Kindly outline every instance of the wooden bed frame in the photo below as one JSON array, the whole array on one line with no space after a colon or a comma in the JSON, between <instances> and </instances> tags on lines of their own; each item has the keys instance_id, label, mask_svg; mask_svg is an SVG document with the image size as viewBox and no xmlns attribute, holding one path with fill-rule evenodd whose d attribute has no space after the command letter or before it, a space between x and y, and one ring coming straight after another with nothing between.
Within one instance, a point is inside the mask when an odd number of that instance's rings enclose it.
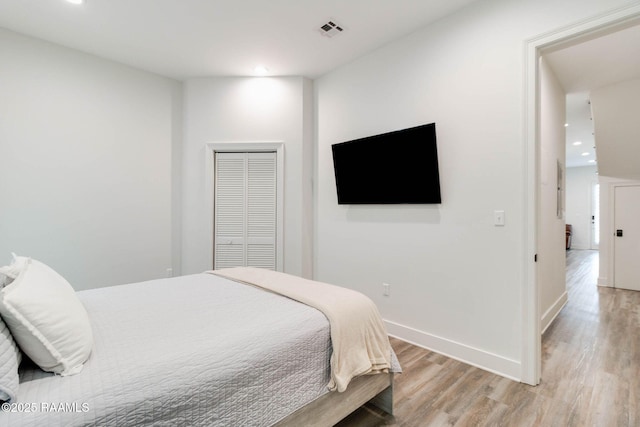
<instances>
[{"instance_id":1,"label":"wooden bed frame","mask_svg":"<svg viewBox=\"0 0 640 427\"><path fill-rule=\"evenodd\" d=\"M277 427L322 426L331 427L360 407L368 402L389 414L393 415L393 373L386 374L366 375L353 379L346 390L342 393L334 392L327 393L296 411L274 425Z\"/></svg>"}]
</instances>

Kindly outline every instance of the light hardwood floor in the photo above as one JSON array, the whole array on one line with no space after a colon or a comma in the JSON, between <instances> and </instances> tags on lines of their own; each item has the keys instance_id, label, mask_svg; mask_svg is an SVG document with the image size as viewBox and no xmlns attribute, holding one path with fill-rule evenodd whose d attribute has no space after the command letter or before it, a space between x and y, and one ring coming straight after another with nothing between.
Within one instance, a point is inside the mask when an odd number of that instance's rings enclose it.
<instances>
[{"instance_id":1,"label":"light hardwood floor","mask_svg":"<svg viewBox=\"0 0 640 427\"><path fill-rule=\"evenodd\" d=\"M395 417L385 416L368 406L362 408L337 425L341 427L400 426L597 426L640 426L640 292L597 287L598 251L572 250L567 252L567 280L569 301L542 338L542 380L540 385L533 387L512 381L393 338L392 343L405 373L396 376L394 392Z\"/></svg>"}]
</instances>

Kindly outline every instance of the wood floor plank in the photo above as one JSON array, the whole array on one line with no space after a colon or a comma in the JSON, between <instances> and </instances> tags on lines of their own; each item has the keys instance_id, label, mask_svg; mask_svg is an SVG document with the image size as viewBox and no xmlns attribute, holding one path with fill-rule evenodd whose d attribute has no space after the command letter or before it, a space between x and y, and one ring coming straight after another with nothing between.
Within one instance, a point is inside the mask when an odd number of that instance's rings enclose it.
<instances>
[{"instance_id":1,"label":"wood floor plank","mask_svg":"<svg viewBox=\"0 0 640 427\"><path fill-rule=\"evenodd\" d=\"M494 425L497 420L502 419L502 413L508 409L506 405L500 403L485 396L477 396L475 400L473 400L467 411L459 417L457 421L454 425L456 427L476 427L481 426Z\"/></svg>"},{"instance_id":2,"label":"wood floor plank","mask_svg":"<svg viewBox=\"0 0 640 427\"><path fill-rule=\"evenodd\" d=\"M512 381L394 338L390 341L405 372L396 376L394 388L395 416L386 415L365 406L340 423L339 427L401 426L405 427L450 426L564 427L571 426L640 426L640 292L597 287L598 251L570 250L567 254L567 277L568 303L543 335L542 346L542 382L535 387Z\"/></svg>"}]
</instances>

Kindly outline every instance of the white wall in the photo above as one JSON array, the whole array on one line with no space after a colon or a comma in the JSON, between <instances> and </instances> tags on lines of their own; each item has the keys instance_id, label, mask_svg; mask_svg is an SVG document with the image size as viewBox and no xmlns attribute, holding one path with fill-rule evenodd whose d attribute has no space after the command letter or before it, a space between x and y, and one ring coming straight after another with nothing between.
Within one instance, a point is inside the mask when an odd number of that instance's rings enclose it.
<instances>
[{"instance_id":1,"label":"white wall","mask_svg":"<svg viewBox=\"0 0 640 427\"><path fill-rule=\"evenodd\" d=\"M566 189L565 148L566 140L565 129L566 95L560 83L544 57L540 59L540 139L539 172L540 186L539 190L538 247L537 278L542 332L546 329L567 302L565 248L565 199ZM558 168L562 169L559 178ZM561 189L559 195L557 188Z\"/></svg>"},{"instance_id":2,"label":"white wall","mask_svg":"<svg viewBox=\"0 0 640 427\"><path fill-rule=\"evenodd\" d=\"M69 49L0 29L0 160L0 263L9 262L11 251L42 260L64 275L77 290L162 277L172 265L172 149L179 143L181 88L180 83Z\"/></svg>"},{"instance_id":3,"label":"white wall","mask_svg":"<svg viewBox=\"0 0 640 427\"><path fill-rule=\"evenodd\" d=\"M606 0L529 0L523 1L493 0L478 2L407 37L391 43L316 80L317 112L317 172L315 277L363 291L377 303L393 334L495 371L520 379L524 274L524 204L526 188L523 95L524 41L628 2ZM440 206L337 206L330 145L342 141L429 122L436 122L443 200ZM498 228L493 225L493 210L506 210L506 225ZM382 282L391 283L391 296L382 296Z\"/></svg>"},{"instance_id":4,"label":"white wall","mask_svg":"<svg viewBox=\"0 0 640 427\"><path fill-rule=\"evenodd\" d=\"M593 114L594 132L599 169L602 175L624 179L640 179L640 164L637 160L640 156L640 126L637 119L640 115L640 79L635 79L592 90L590 94L591 105Z\"/></svg>"},{"instance_id":5,"label":"white wall","mask_svg":"<svg viewBox=\"0 0 640 427\"><path fill-rule=\"evenodd\" d=\"M567 168L566 195L566 223L572 225L572 249L591 249L591 242L592 227L591 220L592 213L591 211L593 184L598 182L597 166L584 166L578 167Z\"/></svg>"},{"instance_id":6,"label":"white wall","mask_svg":"<svg viewBox=\"0 0 640 427\"><path fill-rule=\"evenodd\" d=\"M285 172L284 219L284 270L289 273L311 277L311 248L312 224L310 218L312 214L311 203L312 152L311 109L312 83L300 77L268 78L252 78L230 77L193 79L185 82L185 94L182 210L183 232L182 248L183 274L202 272L212 268L212 251L210 247L209 222L213 220L206 215L206 180L213 178L205 175L206 144L214 142L242 142L279 141L284 143Z\"/></svg>"}]
</instances>

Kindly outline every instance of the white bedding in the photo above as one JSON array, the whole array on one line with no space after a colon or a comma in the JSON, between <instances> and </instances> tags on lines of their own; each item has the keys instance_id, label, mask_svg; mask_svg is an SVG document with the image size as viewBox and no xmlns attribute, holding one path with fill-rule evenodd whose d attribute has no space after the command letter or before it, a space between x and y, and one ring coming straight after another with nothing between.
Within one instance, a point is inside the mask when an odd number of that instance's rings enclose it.
<instances>
[{"instance_id":1,"label":"white bedding","mask_svg":"<svg viewBox=\"0 0 640 427\"><path fill-rule=\"evenodd\" d=\"M15 408L31 412L0 412L0 426L71 426L88 425L111 426L145 425L164 426L268 426L326 392L329 379L330 332L327 318L315 309L277 295L208 274L197 274L174 279L164 279L128 285L84 291L78 293L91 319L95 342L93 351L82 372L75 376L61 377L33 368L22 368L20 386Z\"/></svg>"},{"instance_id":2,"label":"white bedding","mask_svg":"<svg viewBox=\"0 0 640 427\"><path fill-rule=\"evenodd\" d=\"M274 292L318 309L329 319L331 331L331 339L333 350L331 357L331 380L328 386L329 390L345 391L349 383L354 377L367 374L388 373L392 367L391 357L392 351L384 324L376 306L371 299L356 291L271 270L248 267L236 267L212 271L208 272L214 274Z\"/></svg>"}]
</instances>

